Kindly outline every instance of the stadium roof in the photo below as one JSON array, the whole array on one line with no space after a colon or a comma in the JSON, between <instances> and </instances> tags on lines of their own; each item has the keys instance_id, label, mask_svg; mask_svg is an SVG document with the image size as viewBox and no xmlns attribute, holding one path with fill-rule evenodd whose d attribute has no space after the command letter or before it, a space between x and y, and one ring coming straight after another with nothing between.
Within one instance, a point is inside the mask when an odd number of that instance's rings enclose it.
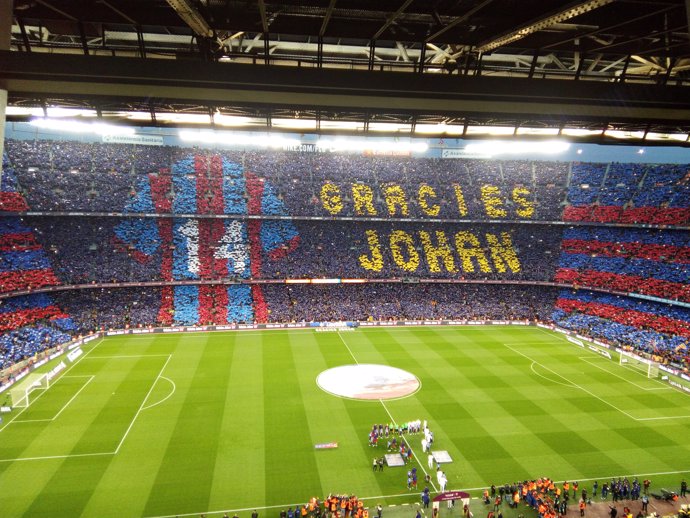
<instances>
[{"instance_id":1,"label":"stadium roof","mask_svg":"<svg viewBox=\"0 0 690 518\"><path fill-rule=\"evenodd\" d=\"M688 31L688 0L550 0L277 0L15 0L11 53L0 53L0 76L10 89L10 120L45 113L51 106L91 111L98 116L126 119L144 124L205 124L298 130L473 135L473 128L499 128L496 133L561 134L564 129L577 130L581 138L627 137L665 141L686 142L690 131L690 42Z\"/></svg>"}]
</instances>

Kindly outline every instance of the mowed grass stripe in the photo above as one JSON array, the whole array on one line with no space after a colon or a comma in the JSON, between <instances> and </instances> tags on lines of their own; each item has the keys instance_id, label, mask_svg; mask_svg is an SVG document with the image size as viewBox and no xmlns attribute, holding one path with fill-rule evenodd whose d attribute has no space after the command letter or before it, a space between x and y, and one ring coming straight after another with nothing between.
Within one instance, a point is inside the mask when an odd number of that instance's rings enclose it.
<instances>
[{"instance_id":1,"label":"mowed grass stripe","mask_svg":"<svg viewBox=\"0 0 690 518\"><path fill-rule=\"evenodd\" d=\"M514 452L508 452L497 439L474 414L470 397L463 393L465 388L480 389L486 394L492 383L498 383L493 374L477 361L470 361L470 356L458 363L450 362L432 350L440 341L447 348L448 339L434 334L432 330L416 329L414 333L418 336L420 343L418 347L406 349L396 345L399 350L418 366L417 370L424 384L424 389L416 395L430 414L430 426L437 436L434 449L446 449L458 460L444 471L458 473L456 477L449 478L454 487L475 487L498 481L494 473L507 472L522 476L525 470L517 458L513 457ZM473 335L474 343L462 343L457 349L476 351L482 348ZM478 480L471 479L473 474L462 469L467 461ZM447 440L454 448L447 447ZM384 355L391 354L387 348ZM505 412L502 417L510 415ZM501 386L506 382L500 381Z\"/></svg>"},{"instance_id":2,"label":"mowed grass stripe","mask_svg":"<svg viewBox=\"0 0 690 518\"><path fill-rule=\"evenodd\" d=\"M645 450L637 451L637 447L628 440L629 435L618 434L610 428L615 422L624 426L631 423L637 429L645 428L641 423L637 423L589 394L574 386L564 386L557 383L549 383L541 378L550 392L563 395L557 403L557 409L551 408L550 423L561 423L561 431L549 431L549 426L535 433L554 448L558 448L560 455L578 468L570 478L580 472L580 478L603 473L628 473L642 469L652 471L668 471L671 467L657 456ZM523 348L530 351L529 357L537 359L552 371L539 367L542 373L562 382L567 382L553 373L561 373L564 365L568 365L568 357L575 365L587 367L586 363L582 362L578 365L579 358L585 351L568 343L545 340L541 346L534 342L527 342L522 346L510 346L521 352ZM516 354L513 361L527 369L532 361ZM583 378L576 383L596 394L595 389L587 384L584 376L579 376ZM543 405L544 398L534 398L534 405ZM566 377L571 380L572 373Z\"/></svg>"},{"instance_id":3,"label":"mowed grass stripe","mask_svg":"<svg viewBox=\"0 0 690 518\"><path fill-rule=\"evenodd\" d=\"M206 340L196 339L183 346L201 348L202 353L198 363L193 370L189 370L190 382L185 386L185 378L181 379L184 398L181 410L144 510L145 515L171 514L195 511L208 508L222 420L226 406L227 388L234 349L222 341L213 340L212 335L208 335ZM147 440L143 433L140 440Z\"/></svg>"},{"instance_id":4,"label":"mowed grass stripe","mask_svg":"<svg viewBox=\"0 0 690 518\"><path fill-rule=\"evenodd\" d=\"M501 462L501 456L508 452L521 466L521 472L546 474L546 469L562 471L572 467L567 461L559 456L558 452L535 436L535 422L548 427L553 426L548 411L538 406L532 406L531 396L525 396L518 387L534 385L527 372L512 364L499 354L491 353L487 356L487 350L493 343L483 330L472 334L476 340L473 346L452 342L440 343L436 340L421 338L438 356L432 363L448 362L456 371L456 379L461 381L463 391L467 392L466 386L474 386L463 405L482 427L477 430L479 434L468 430L467 437L463 442L466 446L471 463L479 467L481 463ZM501 445L502 450L496 451L484 446L488 433ZM460 388L451 380L448 385L452 392L457 392ZM502 479L483 479L485 483L501 483ZM541 392L538 399L545 399L549 396ZM476 361L482 357L490 357L484 362ZM481 398L475 394L481 391Z\"/></svg>"},{"instance_id":5,"label":"mowed grass stripe","mask_svg":"<svg viewBox=\"0 0 690 518\"><path fill-rule=\"evenodd\" d=\"M263 352L264 410L265 456L266 469L265 474L265 492L267 505L276 505L294 501L297 495L301 495L300 500L314 496L322 496L323 490L317 468L314 446L311 442L304 400L301 393L298 378L305 375L295 363L290 346L290 340L287 333L260 334Z\"/></svg>"},{"instance_id":6,"label":"mowed grass stripe","mask_svg":"<svg viewBox=\"0 0 690 518\"><path fill-rule=\"evenodd\" d=\"M388 354L382 354L380 347L390 347L394 341L400 348L399 341L405 343L405 348L417 348L421 345L409 329L407 332L400 335L400 341L396 334L366 333L353 333L343 334L343 338L358 359L363 358L365 363L386 364L406 370L419 377L423 385L425 381L422 367L417 363L404 362L404 357L397 356L392 362ZM390 423L387 408L397 424L418 419L429 421L429 425L437 436L437 445L444 441L439 437L441 430L435 423L434 417L418 396L428 390L424 384L421 391L407 398L385 401L381 423ZM406 442L410 445L417 456L407 468L391 468L388 482L393 484L391 489L386 489L386 494L410 494L406 485L406 471L413 466L418 468L418 484L421 491L426 484L433 490L433 485L424 483L425 470L431 475L433 483L438 487L435 475L435 468L428 469L427 455L422 453L421 442L422 434L405 435ZM444 468L449 480L449 487L453 487L459 482L458 475L461 456L447 440L439 449L447 449L456 462ZM381 454L385 453L385 442L378 450Z\"/></svg>"},{"instance_id":7,"label":"mowed grass stripe","mask_svg":"<svg viewBox=\"0 0 690 518\"><path fill-rule=\"evenodd\" d=\"M226 401L218 446L208 510L214 510L250 507L266 500L265 474L267 467L265 461L264 388L263 353L262 346L255 335L237 334L223 337L233 349L232 364L229 373L230 378L226 393Z\"/></svg>"},{"instance_id":8,"label":"mowed grass stripe","mask_svg":"<svg viewBox=\"0 0 690 518\"><path fill-rule=\"evenodd\" d=\"M166 454L168 444L174 430L171 424L176 422L182 410L183 396L189 385L188 369L194 369L201 356L203 348L190 348L183 345L181 336L173 336L160 341L162 343L152 342L139 351L143 354L168 353L173 356L162 374L176 382L176 392L161 405L148 409L142 410L120 450L107 467L83 512L83 516L141 516L161 465ZM165 380L158 380L145 406L161 400L170 393L171 388ZM118 343L121 349L119 354L135 354L142 341L132 342L120 339ZM126 498L113 498L113 494L126 495Z\"/></svg>"},{"instance_id":9,"label":"mowed grass stripe","mask_svg":"<svg viewBox=\"0 0 690 518\"><path fill-rule=\"evenodd\" d=\"M153 359L142 357L124 360L99 359L87 364L82 363L74 371L92 368L96 377L87 390L79 396L85 396L75 401L69 412L65 412L50 430L53 436L64 439L71 438L73 442L69 454L103 452L113 452L149 389L162 363L160 358ZM24 512L29 516L51 516L56 508L64 509L65 515L80 516L106 468L113 459L112 455L92 457L72 457L64 459L60 467L41 490L40 495ZM76 485L74 480L84 475L86 471L89 476Z\"/></svg>"},{"instance_id":10,"label":"mowed grass stripe","mask_svg":"<svg viewBox=\"0 0 690 518\"><path fill-rule=\"evenodd\" d=\"M378 401L352 401L326 393L317 386L316 377L326 369L355 363L337 333L315 333L308 335L290 335L295 362L304 374L299 380L307 414L312 443L339 442L336 449L314 451L322 487L325 493L355 494L361 497L385 494L391 490L391 485L385 482L388 478L387 469L382 473L374 473L371 466L373 457L384 452L373 451L367 444L367 434L374 422L384 422L385 413Z\"/></svg>"}]
</instances>

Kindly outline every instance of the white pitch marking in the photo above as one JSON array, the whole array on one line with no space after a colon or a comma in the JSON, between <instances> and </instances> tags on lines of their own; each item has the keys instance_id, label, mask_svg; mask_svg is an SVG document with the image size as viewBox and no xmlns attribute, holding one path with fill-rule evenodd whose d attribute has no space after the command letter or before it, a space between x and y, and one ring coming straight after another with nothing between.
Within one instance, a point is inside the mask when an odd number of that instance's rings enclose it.
<instances>
[{"instance_id":1,"label":"white pitch marking","mask_svg":"<svg viewBox=\"0 0 690 518\"><path fill-rule=\"evenodd\" d=\"M645 391L668 390L673 390L670 386L647 388L614 373L609 370L597 365L591 361L591 357L579 357L580 360L584 361L590 365L622 380L640 389Z\"/></svg>"},{"instance_id":2,"label":"white pitch marking","mask_svg":"<svg viewBox=\"0 0 690 518\"><path fill-rule=\"evenodd\" d=\"M133 426L138 416L141 412L147 400L154 388L156 384L159 377L161 377L162 373L168 364L173 355L168 355L168 358L161 369L158 375L154 381L136 413L117 447L114 454L117 454Z\"/></svg>"},{"instance_id":3,"label":"white pitch marking","mask_svg":"<svg viewBox=\"0 0 690 518\"><path fill-rule=\"evenodd\" d=\"M103 342L103 337L100 340L96 342L90 350L83 355L82 355L69 367L64 372L53 384L53 385L61 379L82 360L88 356L98 345ZM31 406L29 405L21 410L11 419L2 427L0 427L0 433L8 426L13 422ZM34 399L34 402L44 395L48 391L46 389Z\"/></svg>"},{"instance_id":4,"label":"white pitch marking","mask_svg":"<svg viewBox=\"0 0 690 518\"><path fill-rule=\"evenodd\" d=\"M0 463L12 462L27 461L39 460L62 459L77 457L103 456L108 455L114 455L116 452L106 452L102 453L92 453L74 454L62 455L48 456L32 457L9 459L0 459Z\"/></svg>"},{"instance_id":5,"label":"white pitch marking","mask_svg":"<svg viewBox=\"0 0 690 518\"><path fill-rule=\"evenodd\" d=\"M67 407L86 387L95 377L93 374L88 381L76 392L73 396L58 412L53 418L52 420L56 420L59 416Z\"/></svg>"},{"instance_id":6,"label":"white pitch marking","mask_svg":"<svg viewBox=\"0 0 690 518\"><path fill-rule=\"evenodd\" d=\"M113 356L98 355L90 357L90 359L114 359L131 358L154 357L168 357L168 354L144 354L142 355L111 355Z\"/></svg>"},{"instance_id":7,"label":"white pitch marking","mask_svg":"<svg viewBox=\"0 0 690 518\"><path fill-rule=\"evenodd\" d=\"M304 504L302 503L293 504L295 503L267 506L254 506L236 509L227 509L211 511L203 511L199 512L182 514L178 513L171 515L150 516L145 518L169 518L195 516L206 514L212 515L224 513L236 513L256 510L260 509L264 510L271 509L285 508ZM612 478L620 478L646 477L690 473L690 470L673 471L650 473L626 474L628 475L618 474L588 478L579 478L579 476L573 476L557 483L561 483L567 480L579 480L583 482L595 480L608 480ZM361 500L375 500L404 497L410 497L409 493L401 493L393 495L383 495L358 498ZM448 491L462 491L467 492L488 489L488 486L480 487L453 489ZM392 507L392 504L387 507Z\"/></svg>"},{"instance_id":8,"label":"white pitch marking","mask_svg":"<svg viewBox=\"0 0 690 518\"><path fill-rule=\"evenodd\" d=\"M519 351L505 344L503 345L520 355L547 370L571 384L573 388L577 388L595 398L614 409L625 415L631 419L637 421L665 420L690 418L690 415L676 416L664 417L666 416L646 418L637 418L590 391L573 382L567 378Z\"/></svg>"},{"instance_id":9,"label":"white pitch marking","mask_svg":"<svg viewBox=\"0 0 690 518\"><path fill-rule=\"evenodd\" d=\"M407 441L409 449L417 462L424 473L428 476L428 473L412 448L409 443L411 441ZM356 358L342 336L338 330L337 334L342 342L345 346L349 352L356 364L359 364ZM397 422L393 417L387 407L383 399L379 399L379 401L395 426L397 426ZM434 491L438 491L432 480L430 483L434 489Z\"/></svg>"},{"instance_id":10,"label":"white pitch marking","mask_svg":"<svg viewBox=\"0 0 690 518\"><path fill-rule=\"evenodd\" d=\"M164 402L168 399L175 393L176 389L176 385L172 380L168 378L163 376L158 376L160 377L156 379L164 379L168 381L168 382L172 384L173 390L166 397L159 401L149 406L146 406L142 408L142 410L146 410L154 407Z\"/></svg>"}]
</instances>

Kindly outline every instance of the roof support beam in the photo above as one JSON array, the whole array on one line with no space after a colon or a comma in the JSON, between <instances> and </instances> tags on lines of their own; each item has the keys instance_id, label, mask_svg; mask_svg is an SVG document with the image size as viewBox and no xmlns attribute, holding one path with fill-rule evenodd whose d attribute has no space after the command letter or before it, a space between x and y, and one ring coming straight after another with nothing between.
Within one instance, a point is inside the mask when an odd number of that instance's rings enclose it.
<instances>
[{"instance_id":1,"label":"roof support beam","mask_svg":"<svg viewBox=\"0 0 690 518\"><path fill-rule=\"evenodd\" d=\"M597 29L583 34L579 34L557 42L544 46L545 49L556 47L582 38L595 36L595 35L603 33L608 33L615 29L617 29L626 25L634 23L675 9L679 7L678 5L672 5L659 10L644 14L617 24Z\"/></svg>"},{"instance_id":2,"label":"roof support beam","mask_svg":"<svg viewBox=\"0 0 690 518\"><path fill-rule=\"evenodd\" d=\"M634 38L613 43L592 49L591 48L591 52L611 51L609 49L622 45L638 42L642 38L636 37L638 38ZM648 34L643 38L651 38L651 39L671 33L675 32L679 32L685 29L685 24L666 30L653 32Z\"/></svg>"},{"instance_id":3,"label":"roof support beam","mask_svg":"<svg viewBox=\"0 0 690 518\"><path fill-rule=\"evenodd\" d=\"M269 27L268 21L266 13L266 8L264 0L258 0L258 5L261 18L262 28L264 33L268 33Z\"/></svg>"},{"instance_id":4,"label":"roof support beam","mask_svg":"<svg viewBox=\"0 0 690 518\"><path fill-rule=\"evenodd\" d=\"M685 125L690 118L690 100L685 87L653 84L599 82L589 81L570 82L557 79L531 80L524 78L481 76L477 64L477 75L446 74L374 73L354 70L278 67L274 69L229 63L194 61L151 60L54 54L49 61L36 51L30 54L7 51L0 53L0 77L13 97L24 96L34 98L87 98L95 102L111 102L118 100L136 103L165 99L219 106L230 104L262 108L288 106L294 109L370 110L372 114L389 113L459 114L520 119L548 117L586 119L598 123L633 119L656 124Z\"/></svg>"},{"instance_id":5,"label":"roof support beam","mask_svg":"<svg viewBox=\"0 0 690 518\"><path fill-rule=\"evenodd\" d=\"M25 52L31 53L30 52L32 51L25 25L22 18L17 17L17 22L20 28L20 30L22 38L24 45Z\"/></svg>"},{"instance_id":6,"label":"roof support beam","mask_svg":"<svg viewBox=\"0 0 690 518\"><path fill-rule=\"evenodd\" d=\"M137 22L132 18L120 10L115 7L110 3L106 0L99 0L99 2L103 5L104 5L128 22L133 25L137 25Z\"/></svg>"},{"instance_id":7,"label":"roof support beam","mask_svg":"<svg viewBox=\"0 0 690 518\"><path fill-rule=\"evenodd\" d=\"M437 38L449 30L463 22L476 13L493 2L493 0L483 0L482 2L461 16L455 19L444 27L433 34L427 37L426 42L430 42Z\"/></svg>"},{"instance_id":8,"label":"roof support beam","mask_svg":"<svg viewBox=\"0 0 690 518\"><path fill-rule=\"evenodd\" d=\"M88 42L87 42L85 30L82 21L79 21L77 25L79 30L81 43L84 54L88 56L89 54Z\"/></svg>"},{"instance_id":9,"label":"roof support beam","mask_svg":"<svg viewBox=\"0 0 690 518\"><path fill-rule=\"evenodd\" d=\"M372 37L373 40L377 40L404 11L411 4L413 0L405 0L403 3L394 14L390 16L384 24Z\"/></svg>"},{"instance_id":10,"label":"roof support beam","mask_svg":"<svg viewBox=\"0 0 690 518\"><path fill-rule=\"evenodd\" d=\"M54 11L72 21L77 21L77 18L64 11L60 9L55 7L46 1L44 0L36 0L36 2Z\"/></svg>"},{"instance_id":11,"label":"roof support beam","mask_svg":"<svg viewBox=\"0 0 690 518\"><path fill-rule=\"evenodd\" d=\"M319 37L322 38L324 36L335 6L337 0L330 0L330 2L323 20L319 33Z\"/></svg>"},{"instance_id":12,"label":"roof support beam","mask_svg":"<svg viewBox=\"0 0 690 518\"><path fill-rule=\"evenodd\" d=\"M558 23L561 23L575 17L606 5L615 0L587 0L585 1L546 15L540 18L531 21L518 27L478 44L476 49L482 52L487 52L521 39L533 33L550 27Z\"/></svg>"}]
</instances>

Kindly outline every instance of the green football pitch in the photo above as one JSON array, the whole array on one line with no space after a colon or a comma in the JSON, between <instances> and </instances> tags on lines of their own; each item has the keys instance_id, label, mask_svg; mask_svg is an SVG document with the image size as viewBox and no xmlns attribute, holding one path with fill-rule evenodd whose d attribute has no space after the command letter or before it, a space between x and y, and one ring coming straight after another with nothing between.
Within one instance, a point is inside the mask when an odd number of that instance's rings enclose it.
<instances>
[{"instance_id":1,"label":"green football pitch","mask_svg":"<svg viewBox=\"0 0 690 518\"><path fill-rule=\"evenodd\" d=\"M383 472L371 472L372 457L385 454L385 446L369 447L367 435L374 423L426 420L435 436L434 450L447 450L454 462L443 465L450 489L465 489L476 495L487 485L548 476L557 480L602 481L615 475L651 478L654 487L676 488L690 469L690 396L629 367L567 342L562 335L531 327L475 327L361 328L353 332L318 333L311 330L248 331L221 333L118 336L92 342L46 391L32 393L31 405L4 415L0 430L0 516L65 517L194 516L228 511L246 518L255 507L263 517L277 517L281 508L332 492L355 494L373 504L392 505L417 499L406 486L406 468L386 467ZM335 366L378 363L405 370L418 378L422 387L409 396L385 401L347 399L323 391L315 380L320 373ZM415 461L422 479L428 466L417 435L408 439L420 462ZM337 442L336 449L316 449L315 444Z\"/></svg>"}]
</instances>

